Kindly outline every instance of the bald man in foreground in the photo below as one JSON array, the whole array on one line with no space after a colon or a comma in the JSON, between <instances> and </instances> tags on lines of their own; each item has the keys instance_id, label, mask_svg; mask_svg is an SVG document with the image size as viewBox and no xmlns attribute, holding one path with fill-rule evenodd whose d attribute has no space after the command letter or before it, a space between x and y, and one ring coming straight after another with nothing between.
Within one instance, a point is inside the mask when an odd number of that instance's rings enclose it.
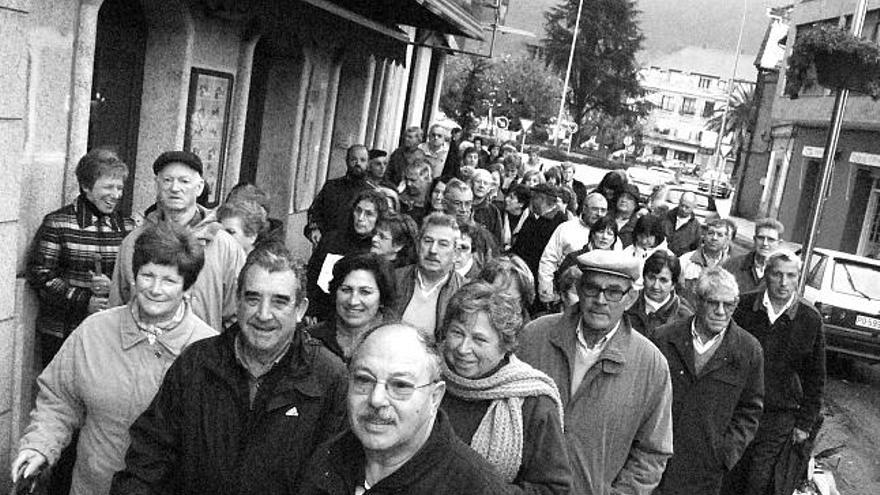
<instances>
[{"instance_id":1,"label":"bald man in foreground","mask_svg":"<svg viewBox=\"0 0 880 495\"><path fill-rule=\"evenodd\" d=\"M354 351L349 367L348 412L350 430L319 447L306 470L309 476L300 494L362 494L366 492L452 495L506 493L507 487L488 463L457 437L443 412L439 410L446 386L441 377L441 357L431 334L406 324L387 324L368 331Z\"/></svg>"}]
</instances>

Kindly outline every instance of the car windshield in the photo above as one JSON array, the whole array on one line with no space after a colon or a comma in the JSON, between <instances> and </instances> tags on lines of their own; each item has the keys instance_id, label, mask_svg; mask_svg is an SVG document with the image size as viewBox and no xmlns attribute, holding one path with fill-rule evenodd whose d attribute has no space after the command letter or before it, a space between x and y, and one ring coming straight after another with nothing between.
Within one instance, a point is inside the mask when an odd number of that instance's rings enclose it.
<instances>
[{"instance_id":1,"label":"car windshield","mask_svg":"<svg viewBox=\"0 0 880 495\"><path fill-rule=\"evenodd\" d=\"M849 260L837 259L834 270L831 287L833 291L843 294L858 296L874 300L880 300L880 286L877 282L880 278L880 267Z\"/></svg>"}]
</instances>

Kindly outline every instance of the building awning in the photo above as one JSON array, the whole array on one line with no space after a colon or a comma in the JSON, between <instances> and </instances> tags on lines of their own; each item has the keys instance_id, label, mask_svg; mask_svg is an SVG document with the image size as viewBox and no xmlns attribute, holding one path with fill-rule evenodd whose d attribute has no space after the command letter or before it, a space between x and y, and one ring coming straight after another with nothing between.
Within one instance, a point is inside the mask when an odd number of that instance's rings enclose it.
<instances>
[{"instance_id":1,"label":"building awning","mask_svg":"<svg viewBox=\"0 0 880 495\"><path fill-rule=\"evenodd\" d=\"M395 26L390 26L379 22L355 12L342 7L328 0L300 0L305 3L321 9L329 13L360 25L366 28L407 44L410 40L409 35Z\"/></svg>"},{"instance_id":2,"label":"building awning","mask_svg":"<svg viewBox=\"0 0 880 495\"><path fill-rule=\"evenodd\" d=\"M318 6L318 3L334 5L377 23L390 27L398 24L431 30L439 33L466 37L478 40L484 39L482 26L478 19L455 0L386 0L379 2L365 2L361 0L302 0L307 3Z\"/></svg>"}]
</instances>

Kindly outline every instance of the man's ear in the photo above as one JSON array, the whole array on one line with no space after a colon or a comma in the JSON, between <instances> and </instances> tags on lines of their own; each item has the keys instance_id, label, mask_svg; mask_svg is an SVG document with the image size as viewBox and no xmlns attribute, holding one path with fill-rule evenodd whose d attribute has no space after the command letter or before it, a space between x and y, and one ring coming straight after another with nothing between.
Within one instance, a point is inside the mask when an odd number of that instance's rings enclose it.
<instances>
[{"instance_id":1,"label":"man's ear","mask_svg":"<svg viewBox=\"0 0 880 495\"><path fill-rule=\"evenodd\" d=\"M304 316L307 310L309 305L309 301L307 297L303 297L299 303L297 303L296 312L296 322L300 322Z\"/></svg>"},{"instance_id":2,"label":"man's ear","mask_svg":"<svg viewBox=\"0 0 880 495\"><path fill-rule=\"evenodd\" d=\"M446 385L444 381L440 381L434 385L431 393L431 397L432 407L435 412L439 409L440 405L445 394L446 389Z\"/></svg>"}]
</instances>

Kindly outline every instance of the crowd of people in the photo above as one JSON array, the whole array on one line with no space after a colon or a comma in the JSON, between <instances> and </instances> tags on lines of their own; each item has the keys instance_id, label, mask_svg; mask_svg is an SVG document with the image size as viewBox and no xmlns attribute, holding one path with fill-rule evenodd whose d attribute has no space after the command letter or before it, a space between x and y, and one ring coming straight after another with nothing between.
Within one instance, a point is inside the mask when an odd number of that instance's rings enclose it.
<instances>
[{"instance_id":1,"label":"crowd of people","mask_svg":"<svg viewBox=\"0 0 880 495\"><path fill-rule=\"evenodd\" d=\"M270 198L255 184L239 184L214 211L198 204L205 187L201 159L186 151L163 152L154 163L156 203L138 226L118 212L128 168L113 152L97 149L85 155L76 167L81 193L74 203L47 215L35 239L26 274L41 303L37 326L42 362L36 404L11 467L13 481L40 479L52 494L365 494L369 493L698 494L791 495L794 480L786 458L808 446L817 429L826 372L822 317L796 293L802 260L779 244L785 228L773 218L757 221L752 252L730 256L737 225L716 215L699 221L692 192L668 205L664 186L645 200L620 171L610 171L593 191L576 180L571 162L545 170L535 149L524 160L511 143L498 145L435 125L405 130L401 147L390 153L353 144L346 152L346 175L327 181L310 206L303 234L313 247L305 264L288 249L284 222L270 217Z\"/></svg>"}]
</instances>

